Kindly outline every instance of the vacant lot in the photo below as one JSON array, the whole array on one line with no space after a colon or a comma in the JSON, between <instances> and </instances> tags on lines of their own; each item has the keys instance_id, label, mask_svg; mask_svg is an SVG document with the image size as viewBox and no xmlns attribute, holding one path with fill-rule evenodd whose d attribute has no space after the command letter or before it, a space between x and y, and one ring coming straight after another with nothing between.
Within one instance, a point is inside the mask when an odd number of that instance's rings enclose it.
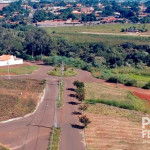
<instances>
[{"instance_id":1,"label":"vacant lot","mask_svg":"<svg viewBox=\"0 0 150 150\"><path fill-rule=\"evenodd\" d=\"M111 35L102 35L82 34L82 32L87 32L106 33L122 33L120 32L122 28L128 28L134 26L132 25L134 24L104 24L106 25L90 26L72 27L59 27L49 28L45 28L46 31L56 38L63 38L70 41L71 42L76 43L95 42L104 42L110 45L110 44L113 45L122 43L130 41L131 42L138 44L148 44L149 42L149 38L147 37L133 36L125 35L127 36ZM148 32L142 34L148 34L150 33L150 25L147 24L146 26L149 30ZM144 26L142 25L134 25L135 26L140 27ZM56 31L55 35L51 33L54 31Z\"/></svg>"},{"instance_id":2,"label":"vacant lot","mask_svg":"<svg viewBox=\"0 0 150 150\"><path fill-rule=\"evenodd\" d=\"M91 122L88 127L88 128L85 129L86 139L87 145L89 150L115 150L119 149L128 150L134 150L139 149L148 150L150 145L150 144L147 139L142 139L141 131L142 133L141 122L142 116L150 116L149 114L144 112L149 112L148 109L150 108L149 103L135 97L130 93L131 94L128 98L129 91L128 91L124 89L117 88L106 85L94 83L87 83L85 84L86 94L86 99L101 100L104 104L100 103L94 104L89 104L88 108L85 113L90 120ZM131 110L127 108L125 109L114 106L110 106L111 103L107 103L114 101L115 101L120 104L123 102L126 102L126 104L132 105L139 111L133 110Z\"/></svg>"},{"instance_id":3,"label":"vacant lot","mask_svg":"<svg viewBox=\"0 0 150 150\"><path fill-rule=\"evenodd\" d=\"M27 64L29 63L25 63L21 65L17 65L9 66L10 70L10 75L17 75L30 74L34 71L38 69L39 67L35 65ZM4 66L6 67L0 67L0 75L8 75L8 66Z\"/></svg>"},{"instance_id":4,"label":"vacant lot","mask_svg":"<svg viewBox=\"0 0 150 150\"><path fill-rule=\"evenodd\" d=\"M42 81L33 80L29 79L17 80L19 79L13 79L9 80L0 80L0 121L23 116L34 111L37 105L37 104L41 98L41 94L43 90L45 83Z\"/></svg>"}]
</instances>

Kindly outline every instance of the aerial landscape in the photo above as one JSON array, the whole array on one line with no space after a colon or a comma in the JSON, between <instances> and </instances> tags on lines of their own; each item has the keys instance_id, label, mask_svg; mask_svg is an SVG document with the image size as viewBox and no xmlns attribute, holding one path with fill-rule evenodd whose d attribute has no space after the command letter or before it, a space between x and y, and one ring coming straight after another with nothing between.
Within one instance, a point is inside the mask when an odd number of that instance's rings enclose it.
<instances>
[{"instance_id":1,"label":"aerial landscape","mask_svg":"<svg viewBox=\"0 0 150 150\"><path fill-rule=\"evenodd\" d=\"M150 1L146 0L0 0L0 150L150 150Z\"/></svg>"}]
</instances>

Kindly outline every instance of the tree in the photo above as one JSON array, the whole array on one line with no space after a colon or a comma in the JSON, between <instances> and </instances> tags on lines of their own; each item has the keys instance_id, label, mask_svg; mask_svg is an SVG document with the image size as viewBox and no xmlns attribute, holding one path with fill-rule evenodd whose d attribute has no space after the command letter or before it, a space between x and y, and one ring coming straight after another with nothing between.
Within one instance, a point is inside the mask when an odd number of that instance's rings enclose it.
<instances>
[{"instance_id":1,"label":"tree","mask_svg":"<svg viewBox=\"0 0 150 150\"><path fill-rule=\"evenodd\" d=\"M36 10L34 14L33 19L34 22L38 22L45 21L47 17L47 13L43 10Z\"/></svg>"},{"instance_id":2,"label":"tree","mask_svg":"<svg viewBox=\"0 0 150 150\"><path fill-rule=\"evenodd\" d=\"M74 84L73 82L74 86L76 86L78 88L84 88L84 83L83 82L79 82L77 79L75 82L74 80Z\"/></svg>"},{"instance_id":3,"label":"tree","mask_svg":"<svg viewBox=\"0 0 150 150\"><path fill-rule=\"evenodd\" d=\"M79 117L79 121L85 126L83 127L87 127L88 124L92 122L89 120L90 119L86 117L86 115L83 116Z\"/></svg>"}]
</instances>

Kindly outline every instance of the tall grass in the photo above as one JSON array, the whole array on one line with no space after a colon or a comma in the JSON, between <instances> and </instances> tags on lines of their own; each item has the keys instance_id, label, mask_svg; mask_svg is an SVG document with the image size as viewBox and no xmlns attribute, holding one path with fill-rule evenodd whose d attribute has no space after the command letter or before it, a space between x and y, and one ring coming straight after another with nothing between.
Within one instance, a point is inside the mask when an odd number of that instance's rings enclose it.
<instances>
[{"instance_id":1,"label":"tall grass","mask_svg":"<svg viewBox=\"0 0 150 150\"><path fill-rule=\"evenodd\" d=\"M141 111L145 113L150 113L149 106L148 102L144 100L142 100L136 97L130 93L128 93L127 98L128 96L128 101L112 100L96 99L87 99L86 102L90 104L102 103L105 104L112 106L118 107L120 108L132 110Z\"/></svg>"}]
</instances>

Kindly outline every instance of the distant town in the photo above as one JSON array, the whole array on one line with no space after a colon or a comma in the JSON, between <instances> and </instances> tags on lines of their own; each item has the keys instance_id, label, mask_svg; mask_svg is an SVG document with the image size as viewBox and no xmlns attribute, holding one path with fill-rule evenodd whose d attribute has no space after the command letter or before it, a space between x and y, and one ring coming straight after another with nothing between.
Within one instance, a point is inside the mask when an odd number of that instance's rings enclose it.
<instances>
[{"instance_id":1,"label":"distant town","mask_svg":"<svg viewBox=\"0 0 150 150\"><path fill-rule=\"evenodd\" d=\"M70 2L60 1L51 2L45 1L41 2L36 0L30 1L24 1L6 0L1 0L0 3L0 19L3 26L9 25L20 24L32 24L36 26L52 27L59 26L78 26L93 25L116 23L150 23L150 1L144 2L146 3L138 2L122 2L110 1L108 2L103 0L99 1L94 1L96 2L90 1L87 2L85 1Z\"/></svg>"}]
</instances>

